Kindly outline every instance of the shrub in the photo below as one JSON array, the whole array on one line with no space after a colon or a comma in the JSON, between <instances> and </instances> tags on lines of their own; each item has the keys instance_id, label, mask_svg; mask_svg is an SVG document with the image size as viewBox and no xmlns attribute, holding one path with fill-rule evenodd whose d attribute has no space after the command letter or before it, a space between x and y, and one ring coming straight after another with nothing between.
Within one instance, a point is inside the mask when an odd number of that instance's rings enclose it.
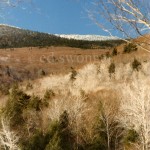
<instances>
[{"instance_id":1,"label":"shrub","mask_svg":"<svg viewBox=\"0 0 150 150\"><path fill-rule=\"evenodd\" d=\"M134 59L133 63L132 61L132 66L133 70L139 71L140 67L141 67L141 63L136 59Z\"/></svg>"},{"instance_id":2,"label":"shrub","mask_svg":"<svg viewBox=\"0 0 150 150\"><path fill-rule=\"evenodd\" d=\"M128 45L125 45L124 49L124 53L128 53L133 52L138 50L137 46L133 43L129 43Z\"/></svg>"},{"instance_id":3,"label":"shrub","mask_svg":"<svg viewBox=\"0 0 150 150\"><path fill-rule=\"evenodd\" d=\"M45 76L46 74L46 72L42 69L40 69L38 73L38 76Z\"/></svg>"},{"instance_id":4,"label":"shrub","mask_svg":"<svg viewBox=\"0 0 150 150\"><path fill-rule=\"evenodd\" d=\"M100 60L104 59L104 54L103 54L98 57L99 59Z\"/></svg>"},{"instance_id":5,"label":"shrub","mask_svg":"<svg viewBox=\"0 0 150 150\"><path fill-rule=\"evenodd\" d=\"M40 111L42 107L42 100L37 96L33 95L30 99L30 101L28 105L29 108L34 109L37 111Z\"/></svg>"},{"instance_id":6,"label":"shrub","mask_svg":"<svg viewBox=\"0 0 150 150\"><path fill-rule=\"evenodd\" d=\"M47 145L46 146L45 150L64 150L61 148L61 144L59 143L61 143L61 139L59 133L59 124L57 121L54 127L53 125L52 128L50 132L49 133L49 141Z\"/></svg>"},{"instance_id":7,"label":"shrub","mask_svg":"<svg viewBox=\"0 0 150 150\"><path fill-rule=\"evenodd\" d=\"M2 83L1 82L0 89L1 94L8 95L9 93L10 85L6 83Z\"/></svg>"},{"instance_id":8,"label":"shrub","mask_svg":"<svg viewBox=\"0 0 150 150\"><path fill-rule=\"evenodd\" d=\"M114 48L112 52L112 56L116 56L118 54L117 49L118 48Z\"/></svg>"},{"instance_id":9,"label":"shrub","mask_svg":"<svg viewBox=\"0 0 150 150\"><path fill-rule=\"evenodd\" d=\"M109 52L105 52L107 53L105 54L106 58L109 58L111 56Z\"/></svg>"},{"instance_id":10,"label":"shrub","mask_svg":"<svg viewBox=\"0 0 150 150\"><path fill-rule=\"evenodd\" d=\"M53 90L46 90L45 94L44 95L44 99L50 99L55 96L55 92L54 94Z\"/></svg>"},{"instance_id":11,"label":"shrub","mask_svg":"<svg viewBox=\"0 0 150 150\"><path fill-rule=\"evenodd\" d=\"M43 104L44 106L48 107L49 103L47 102L52 99L53 96L54 98L55 94L52 90L46 90L45 95L44 93Z\"/></svg>"},{"instance_id":12,"label":"shrub","mask_svg":"<svg viewBox=\"0 0 150 150\"><path fill-rule=\"evenodd\" d=\"M99 135L99 136L95 138L91 144L88 144L84 146L84 150L107 150L106 141L103 140L105 139L101 138L103 137Z\"/></svg>"},{"instance_id":13,"label":"shrub","mask_svg":"<svg viewBox=\"0 0 150 150\"><path fill-rule=\"evenodd\" d=\"M134 143L136 143L138 141L139 137L138 133L133 129L128 129L130 130L127 130L126 134L124 136L124 140L125 144Z\"/></svg>"},{"instance_id":14,"label":"shrub","mask_svg":"<svg viewBox=\"0 0 150 150\"><path fill-rule=\"evenodd\" d=\"M6 107L5 107L3 112L5 116L6 115L9 119L10 117L10 125L12 126L16 126L22 124L24 121L22 116L23 110L24 109L26 108L29 102L30 96L29 96L22 91L15 85L11 90L9 96L9 98L6 104Z\"/></svg>"},{"instance_id":15,"label":"shrub","mask_svg":"<svg viewBox=\"0 0 150 150\"><path fill-rule=\"evenodd\" d=\"M49 143L47 145L45 149L46 150L62 150L62 148L60 146L60 139L57 132L53 135L53 136Z\"/></svg>"},{"instance_id":16,"label":"shrub","mask_svg":"<svg viewBox=\"0 0 150 150\"><path fill-rule=\"evenodd\" d=\"M44 150L46 146L47 143L45 141L45 137L42 131L36 131L33 136L32 135L29 139L25 139L25 140L21 142L21 149L24 150Z\"/></svg>"},{"instance_id":17,"label":"shrub","mask_svg":"<svg viewBox=\"0 0 150 150\"><path fill-rule=\"evenodd\" d=\"M27 83L26 88L26 90L30 90L34 88L33 87L31 83L29 83L31 82Z\"/></svg>"},{"instance_id":18,"label":"shrub","mask_svg":"<svg viewBox=\"0 0 150 150\"><path fill-rule=\"evenodd\" d=\"M108 69L110 76L112 76L110 75L115 73L115 64L113 63L111 63Z\"/></svg>"},{"instance_id":19,"label":"shrub","mask_svg":"<svg viewBox=\"0 0 150 150\"><path fill-rule=\"evenodd\" d=\"M71 70L71 72L70 78L73 82L75 80L77 75L77 71L73 68L71 67L72 72Z\"/></svg>"}]
</instances>

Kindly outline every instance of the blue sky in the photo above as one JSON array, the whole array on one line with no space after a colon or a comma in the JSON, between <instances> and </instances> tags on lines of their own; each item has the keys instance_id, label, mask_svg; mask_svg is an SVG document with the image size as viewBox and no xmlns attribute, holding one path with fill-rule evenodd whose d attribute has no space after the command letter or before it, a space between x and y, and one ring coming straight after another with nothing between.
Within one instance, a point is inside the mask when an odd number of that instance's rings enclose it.
<instances>
[{"instance_id":1,"label":"blue sky","mask_svg":"<svg viewBox=\"0 0 150 150\"><path fill-rule=\"evenodd\" d=\"M33 3L29 3L30 0L26 0L26 3L22 3L17 7L6 7L4 8L0 19L0 23L2 23L20 27L23 28L32 30L36 31L52 33L53 34L57 33L58 34L92 34L105 35L105 33L90 20L86 11L86 4L84 1L76 0L35 0L31 2Z\"/></svg>"}]
</instances>

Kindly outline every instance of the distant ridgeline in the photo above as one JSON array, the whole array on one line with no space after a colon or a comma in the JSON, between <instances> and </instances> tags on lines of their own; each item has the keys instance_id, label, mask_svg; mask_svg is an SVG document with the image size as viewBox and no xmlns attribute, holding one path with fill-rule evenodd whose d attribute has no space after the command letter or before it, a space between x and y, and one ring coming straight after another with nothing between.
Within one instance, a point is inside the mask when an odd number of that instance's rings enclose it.
<instances>
[{"instance_id":1,"label":"distant ridgeline","mask_svg":"<svg viewBox=\"0 0 150 150\"><path fill-rule=\"evenodd\" d=\"M40 48L48 46L64 46L71 47L87 49L90 48L96 49L94 48L102 48L113 47L123 43L123 41L114 39L115 40L97 41L91 41L79 40L63 38L55 35L44 33L36 32L28 30L18 28L10 26L4 25L0 25L0 48L12 48L31 47L40 47Z\"/></svg>"}]
</instances>

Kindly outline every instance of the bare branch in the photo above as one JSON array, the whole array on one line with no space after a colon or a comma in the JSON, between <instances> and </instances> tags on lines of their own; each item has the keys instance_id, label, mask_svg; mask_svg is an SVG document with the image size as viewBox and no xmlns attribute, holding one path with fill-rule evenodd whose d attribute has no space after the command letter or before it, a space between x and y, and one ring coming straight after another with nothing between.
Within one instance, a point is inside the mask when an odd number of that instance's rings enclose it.
<instances>
[{"instance_id":1,"label":"bare branch","mask_svg":"<svg viewBox=\"0 0 150 150\"><path fill-rule=\"evenodd\" d=\"M150 33L150 1L148 0L141 0L143 1L137 0L94 0L93 4L94 8L92 10L88 11L89 15L90 18L101 28L112 36L117 37L118 37L129 42L136 37L141 36L146 39L145 34L146 34ZM137 44L139 47L148 52L150 52L149 43L150 42L145 42L144 46L145 45L149 46L146 48L138 43ZM131 40L126 40L129 39Z\"/></svg>"},{"instance_id":2,"label":"bare branch","mask_svg":"<svg viewBox=\"0 0 150 150\"><path fill-rule=\"evenodd\" d=\"M7 150L5 149L14 150L19 150L19 148L17 144L19 139L19 138L14 132L10 130L10 128L8 120L7 120L2 117L1 119L1 123L2 127L0 131L0 144L1 148Z\"/></svg>"},{"instance_id":3,"label":"bare branch","mask_svg":"<svg viewBox=\"0 0 150 150\"><path fill-rule=\"evenodd\" d=\"M146 80L144 78L142 81L137 79L134 79L131 83L131 84L124 83L122 92L123 96L122 97L122 101L121 108L124 115L123 116L122 121L128 128L129 126L135 128L135 130L139 132L141 140L142 141L140 141L143 148L141 149L146 150L148 150L150 145L150 140L149 142L150 136L150 119L149 121L150 113L150 92L149 94L150 87Z\"/></svg>"}]
</instances>

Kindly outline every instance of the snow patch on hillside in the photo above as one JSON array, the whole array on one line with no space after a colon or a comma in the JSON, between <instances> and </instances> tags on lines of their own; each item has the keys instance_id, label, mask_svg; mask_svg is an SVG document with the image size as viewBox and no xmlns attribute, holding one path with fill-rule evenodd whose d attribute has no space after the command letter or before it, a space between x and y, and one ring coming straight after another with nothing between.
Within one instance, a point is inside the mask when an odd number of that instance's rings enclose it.
<instances>
[{"instance_id":1,"label":"snow patch on hillside","mask_svg":"<svg viewBox=\"0 0 150 150\"><path fill-rule=\"evenodd\" d=\"M93 41L102 41L111 40L115 40L119 38L115 37L108 36L94 35L84 35L72 34L66 35L68 34L56 34L54 35L62 38L73 39L78 40Z\"/></svg>"}]
</instances>

